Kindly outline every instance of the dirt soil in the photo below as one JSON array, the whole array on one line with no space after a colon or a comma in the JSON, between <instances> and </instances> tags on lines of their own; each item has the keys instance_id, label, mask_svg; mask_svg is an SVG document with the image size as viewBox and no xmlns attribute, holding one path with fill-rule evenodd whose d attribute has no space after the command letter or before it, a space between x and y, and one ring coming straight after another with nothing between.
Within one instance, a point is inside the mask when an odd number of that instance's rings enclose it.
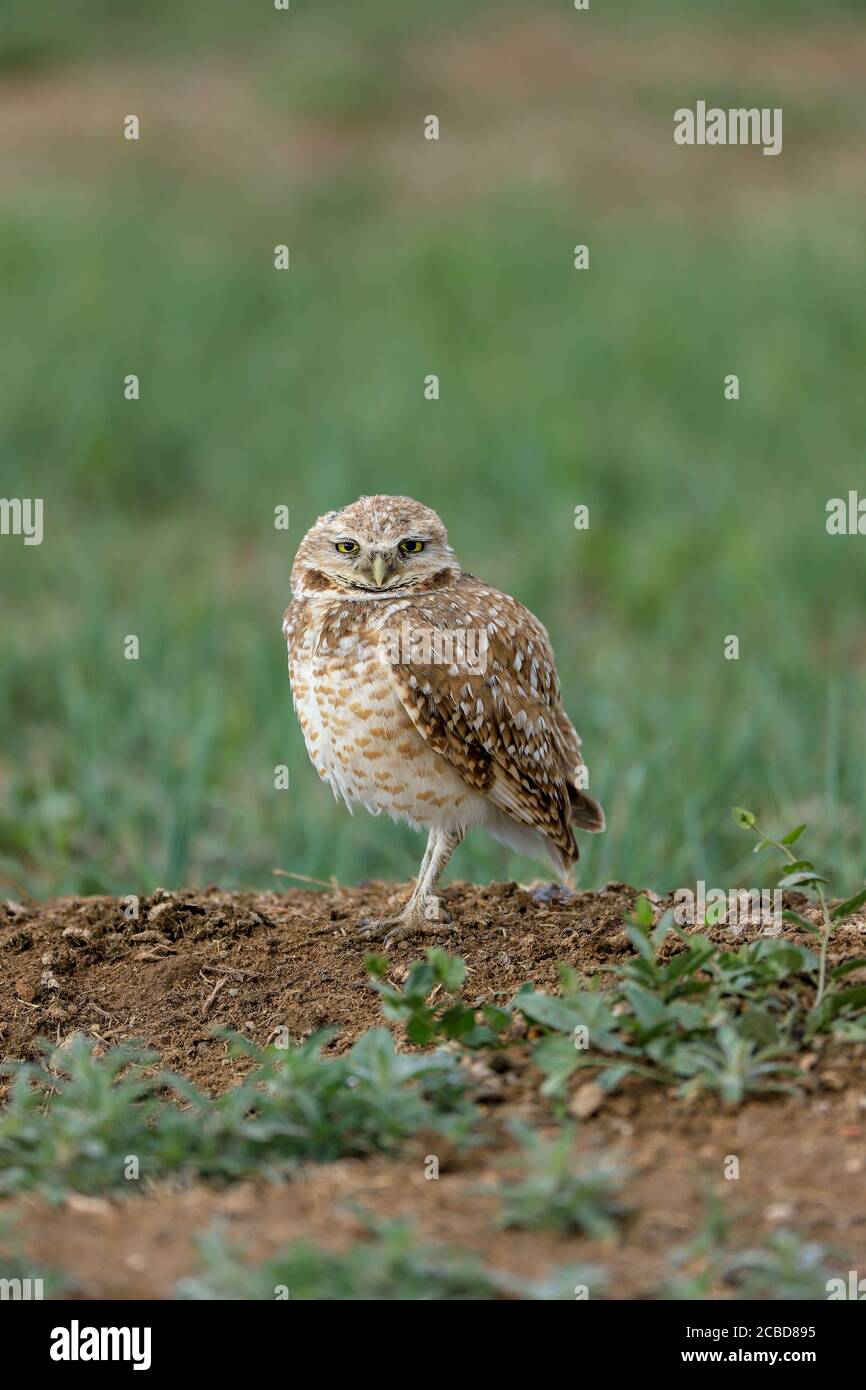
<instances>
[{"instance_id":1,"label":"dirt soil","mask_svg":"<svg viewBox=\"0 0 866 1390\"><path fill-rule=\"evenodd\" d=\"M420 1237L475 1250L496 1267L538 1277L564 1264L598 1262L609 1269L608 1298L657 1297L669 1253L701 1227L708 1192L720 1195L739 1231L736 1243L755 1243L782 1225L831 1247L840 1273L866 1268L866 1106L865 1047L821 1043L799 1059L807 1084L802 1096L752 1100L733 1111L710 1099L686 1103L651 1081L634 1078L581 1119L579 1144L586 1151L616 1152L631 1174L625 1198L633 1211L617 1238L606 1242L496 1229L496 1200L482 1190L499 1174L505 1122L517 1116L543 1128L553 1120L523 1040L498 1055L474 1057L471 1064L490 1125L490 1141L463 1155L445 1153L442 1139L415 1142L401 1157L348 1160L319 1167L284 1185L245 1181L224 1189L162 1185L134 1198L71 1197L58 1209L32 1197L16 1203L18 1241L34 1260L70 1273L75 1297L169 1298L176 1280L196 1268L195 1240L217 1218L255 1259L300 1236L339 1249L363 1230L351 1204L385 1216L411 1216ZM237 1081L243 1065L230 1060L213 1026L229 1026L262 1043L283 1026L298 1038L326 1024L338 1025L337 1052L383 1018L363 965L371 944L356 933L361 919L388 916L408 893L408 885L371 883L352 888L278 893L164 892L137 901L91 898L0 905L0 1042L6 1059L30 1058L40 1037L60 1044L73 1032L89 1033L100 1047L138 1039L159 1051L165 1064L215 1092ZM454 930L441 942L468 962L466 997L470 1003L505 1003L526 979L553 988L559 961L590 975L630 954L621 921L638 892L622 883L572 895L540 886L455 884L444 891ZM836 931L834 959L863 954L863 922L859 918ZM400 981L427 941L398 942L389 952L391 978ZM425 1179L425 1154L432 1151L441 1159L438 1182ZM739 1181L723 1177L729 1155L740 1159ZM738 943L759 935L758 925L742 929ZM720 938L729 928L704 928Z\"/></svg>"}]
</instances>

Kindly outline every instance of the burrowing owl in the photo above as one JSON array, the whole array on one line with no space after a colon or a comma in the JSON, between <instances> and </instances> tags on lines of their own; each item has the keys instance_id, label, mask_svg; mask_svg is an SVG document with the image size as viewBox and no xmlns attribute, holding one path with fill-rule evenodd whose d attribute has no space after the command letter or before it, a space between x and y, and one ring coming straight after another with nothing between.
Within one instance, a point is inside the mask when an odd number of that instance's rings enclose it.
<instances>
[{"instance_id":1,"label":"burrowing owl","mask_svg":"<svg viewBox=\"0 0 866 1390\"><path fill-rule=\"evenodd\" d=\"M579 855L573 829L604 830L603 808L587 793L581 742L561 704L559 683L547 631L526 607L463 571L450 546L438 514L408 497L371 496L320 517L301 542L291 572L292 601L284 618L293 698L311 761L338 798L430 832L415 888L399 918L363 928L369 936L383 931L386 943L417 932L444 931L434 888L450 856L470 828L481 825L503 843L534 856L544 852L563 876Z\"/></svg>"}]
</instances>

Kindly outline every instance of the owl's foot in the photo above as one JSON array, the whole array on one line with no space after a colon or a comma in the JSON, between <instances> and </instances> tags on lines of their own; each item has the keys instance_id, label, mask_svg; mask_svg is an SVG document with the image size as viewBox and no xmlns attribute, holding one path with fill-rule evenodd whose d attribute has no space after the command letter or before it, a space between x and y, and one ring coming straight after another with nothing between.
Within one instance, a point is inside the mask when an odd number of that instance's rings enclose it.
<instances>
[{"instance_id":1,"label":"owl's foot","mask_svg":"<svg viewBox=\"0 0 866 1390\"><path fill-rule=\"evenodd\" d=\"M431 895L422 902L410 902L401 914L391 918L362 922L358 933L367 938L381 938L386 948L395 942L416 936L445 934L455 930L450 921L450 916L442 907L438 899Z\"/></svg>"}]
</instances>

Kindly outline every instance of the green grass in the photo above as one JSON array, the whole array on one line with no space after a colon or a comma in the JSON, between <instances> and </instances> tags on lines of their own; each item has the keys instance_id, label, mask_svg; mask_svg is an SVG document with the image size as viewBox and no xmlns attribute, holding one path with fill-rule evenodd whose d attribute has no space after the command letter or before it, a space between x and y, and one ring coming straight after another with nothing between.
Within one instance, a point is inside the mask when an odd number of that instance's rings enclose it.
<instances>
[{"instance_id":1,"label":"green grass","mask_svg":"<svg viewBox=\"0 0 866 1390\"><path fill-rule=\"evenodd\" d=\"M863 483L866 218L852 188L828 199L794 171L780 195L696 213L684 179L680 201L574 182L528 188L527 171L433 206L402 188L379 152L418 103L381 57L466 18L377 2L335 33L327 12L292 7L290 43L276 44L262 16L241 27L228 10L161 5L146 24L108 8L98 54L108 64L143 26L152 59L191 60L232 48L258 102L264 142L299 116L369 131L350 166L324 163L287 182L216 152L199 170L173 165L158 136L64 181L35 166L0 215L0 269L5 331L0 368L2 493L45 498L45 544L0 543L5 648L0 677L0 868L18 892L146 892L155 882L271 886L274 866L340 880L413 874L422 848L410 831L338 809L308 763L291 709L280 627L293 548L317 514L367 491L409 491L440 510L464 564L529 604L548 625L609 833L583 839L582 883L596 887L611 877L663 889L681 882L761 885L727 813L732 800L754 807L763 823L802 818L819 827L815 851L846 893L860 885L866 789L865 540L825 535L825 501ZM74 17L21 5L14 20L50 78L84 61L83 32ZM451 876L500 878L545 873L475 834L453 859ZM822 88L821 119L857 129L862 106ZM792 7L740 4L756 35ZM591 243L591 272L572 271L570 249L579 238ZM270 266L273 245L291 244L292 271L280 276ZM671 133L661 115L648 137L667 158ZM422 377L441 374L442 400L423 401ZM141 374L141 401L122 400L123 376ZM724 402L721 379L740 374L742 400ZM560 94L562 131L577 121L569 88ZM590 504L590 531L573 530L575 504ZM273 529L273 508L290 505L291 532ZM122 659L125 634L140 636L140 661ZM291 790L274 791L273 768L290 765ZM722 659L724 637L740 636L740 661Z\"/></svg>"},{"instance_id":2,"label":"green grass","mask_svg":"<svg viewBox=\"0 0 866 1390\"><path fill-rule=\"evenodd\" d=\"M374 0L348 11L336 0L291 0L289 12L274 16L272 0L241 8L232 0L152 0L145 10L123 5L114 0L49 0L37 7L24 0L6 0L0 43L0 64L9 71L45 71L72 58L116 56L131 49L158 58L194 43L196 50L266 58L269 48L290 52L294 43L309 44L309 38L346 33L351 41L381 47L409 33L436 33L444 23L451 30L475 16L488 19L524 13L520 0L476 0L469 15L460 0L439 0L434 10L422 4L401 4L400 0ZM614 9L595 5L575 22L629 30L657 27L660 16L687 20L698 32L703 24L719 26L720 14L715 0L660 0L649 12L641 0L620 0ZM729 0L722 17L771 30L791 21L816 22L814 0ZM827 0L820 8L820 20L863 16L865 0ZM558 17L572 0L541 0L536 8Z\"/></svg>"}]
</instances>

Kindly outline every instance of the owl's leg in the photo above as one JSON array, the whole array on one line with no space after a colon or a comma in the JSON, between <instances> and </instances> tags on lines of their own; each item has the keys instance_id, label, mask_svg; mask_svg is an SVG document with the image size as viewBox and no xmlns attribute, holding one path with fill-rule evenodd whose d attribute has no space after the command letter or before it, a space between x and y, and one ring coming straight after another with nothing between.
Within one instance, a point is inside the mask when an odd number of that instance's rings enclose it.
<instances>
[{"instance_id":1,"label":"owl's leg","mask_svg":"<svg viewBox=\"0 0 866 1390\"><path fill-rule=\"evenodd\" d=\"M383 936L383 943L386 947L395 941L416 935L439 934L451 930L443 921L439 899L434 895L434 889L452 854L464 837L463 829L446 829L433 827L429 833L428 842L414 889L403 911L395 918L363 924L361 934L367 936Z\"/></svg>"},{"instance_id":2,"label":"owl's leg","mask_svg":"<svg viewBox=\"0 0 866 1390\"><path fill-rule=\"evenodd\" d=\"M413 910L419 909L427 922L435 922L440 916L440 901L435 895L434 890L455 849L461 844L464 834L462 829L451 829L432 828L429 833L428 842L414 890L404 911L408 914Z\"/></svg>"}]
</instances>

